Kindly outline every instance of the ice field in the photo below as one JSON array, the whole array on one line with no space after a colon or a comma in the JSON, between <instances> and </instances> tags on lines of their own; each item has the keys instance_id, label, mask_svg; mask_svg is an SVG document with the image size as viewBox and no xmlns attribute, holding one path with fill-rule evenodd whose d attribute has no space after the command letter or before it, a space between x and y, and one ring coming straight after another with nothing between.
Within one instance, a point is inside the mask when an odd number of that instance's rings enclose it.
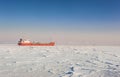
<instances>
[{"instance_id":1,"label":"ice field","mask_svg":"<svg viewBox=\"0 0 120 77\"><path fill-rule=\"evenodd\" d=\"M0 45L0 77L120 77L120 46L62 46L44 47L35 47L11 45Z\"/></svg>"}]
</instances>

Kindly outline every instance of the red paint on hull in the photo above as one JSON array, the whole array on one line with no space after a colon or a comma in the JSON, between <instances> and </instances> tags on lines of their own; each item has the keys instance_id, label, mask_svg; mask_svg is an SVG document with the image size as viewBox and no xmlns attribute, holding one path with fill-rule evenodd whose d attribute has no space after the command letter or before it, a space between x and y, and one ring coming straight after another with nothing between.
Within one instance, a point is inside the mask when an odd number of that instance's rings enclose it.
<instances>
[{"instance_id":1,"label":"red paint on hull","mask_svg":"<svg viewBox=\"0 0 120 77\"><path fill-rule=\"evenodd\" d=\"M55 42L52 42L48 43L18 43L19 46L54 46L55 44Z\"/></svg>"}]
</instances>

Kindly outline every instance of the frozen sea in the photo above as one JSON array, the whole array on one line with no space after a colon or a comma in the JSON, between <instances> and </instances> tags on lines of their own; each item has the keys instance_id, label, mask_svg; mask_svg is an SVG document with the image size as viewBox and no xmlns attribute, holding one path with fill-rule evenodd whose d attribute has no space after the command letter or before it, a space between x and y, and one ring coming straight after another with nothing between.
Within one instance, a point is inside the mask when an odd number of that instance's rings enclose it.
<instances>
[{"instance_id":1,"label":"frozen sea","mask_svg":"<svg viewBox=\"0 0 120 77\"><path fill-rule=\"evenodd\" d=\"M5 45L0 45L0 77L120 77L120 46L64 46L66 45L62 46L44 47L45 46L39 47L19 46L12 44L14 45L10 45L4 44Z\"/></svg>"}]
</instances>

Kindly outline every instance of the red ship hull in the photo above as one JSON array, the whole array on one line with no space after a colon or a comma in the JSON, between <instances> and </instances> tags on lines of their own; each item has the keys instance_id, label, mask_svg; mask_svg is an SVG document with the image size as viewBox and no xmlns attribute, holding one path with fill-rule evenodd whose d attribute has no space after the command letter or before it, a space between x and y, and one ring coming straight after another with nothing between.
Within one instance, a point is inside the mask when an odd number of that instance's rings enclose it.
<instances>
[{"instance_id":1,"label":"red ship hull","mask_svg":"<svg viewBox=\"0 0 120 77\"><path fill-rule=\"evenodd\" d=\"M18 43L19 46L54 46L56 44L53 42L49 42L51 43Z\"/></svg>"}]
</instances>

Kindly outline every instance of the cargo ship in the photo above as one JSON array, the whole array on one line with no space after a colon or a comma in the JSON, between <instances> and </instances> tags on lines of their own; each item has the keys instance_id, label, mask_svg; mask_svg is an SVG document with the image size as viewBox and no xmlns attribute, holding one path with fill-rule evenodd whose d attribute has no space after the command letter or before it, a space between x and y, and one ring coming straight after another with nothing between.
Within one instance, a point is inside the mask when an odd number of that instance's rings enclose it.
<instances>
[{"instance_id":1,"label":"cargo ship","mask_svg":"<svg viewBox=\"0 0 120 77\"><path fill-rule=\"evenodd\" d=\"M29 40L25 40L21 39L18 41L18 45L21 46L54 46L55 44L55 42L44 43L34 42L30 42Z\"/></svg>"}]
</instances>

